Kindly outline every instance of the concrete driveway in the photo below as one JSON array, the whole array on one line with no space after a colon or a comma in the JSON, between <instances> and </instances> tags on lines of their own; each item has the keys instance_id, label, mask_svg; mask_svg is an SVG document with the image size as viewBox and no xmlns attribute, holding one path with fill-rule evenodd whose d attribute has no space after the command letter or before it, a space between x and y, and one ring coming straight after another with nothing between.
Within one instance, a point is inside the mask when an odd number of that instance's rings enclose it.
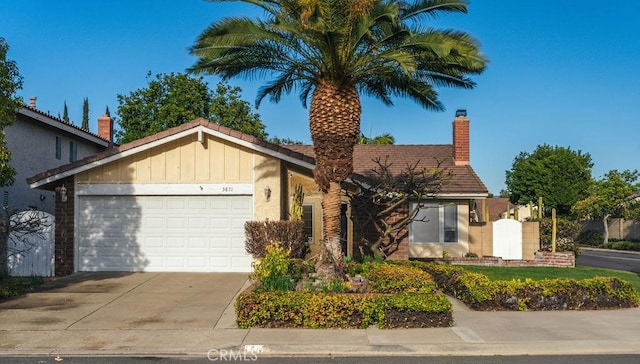
<instances>
[{"instance_id":1,"label":"concrete driveway","mask_svg":"<svg viewBox=\"0 0 640 364\"><path fill-rule=\"evenodd\" d=\"M42 286L37 291L24 296L0 302L0 331L5 330L35 331L44 330L125 330L129 329L158 330L212 329L217 325L236 294L241 290L248 277L247 273L78 273L71 276L58 279Z\"/></svg>"}]
</instances>

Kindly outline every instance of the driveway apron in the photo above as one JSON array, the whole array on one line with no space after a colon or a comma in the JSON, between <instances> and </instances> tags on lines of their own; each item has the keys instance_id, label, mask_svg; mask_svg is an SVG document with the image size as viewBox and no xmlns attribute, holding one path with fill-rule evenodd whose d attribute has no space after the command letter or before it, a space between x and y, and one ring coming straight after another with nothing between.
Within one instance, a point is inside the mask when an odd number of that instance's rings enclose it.
<instances>
[{"instance_id":1,"label":"driveway apron","mask_svg":"<svg viewBox=\"0 0 640 364\"><path fill-rule=\"evenodd\" d=\"M50 330L107 330L148 329L159 330L210 329L214 327L231 301L247 281L247 273L77 273L72 276L61 278L40 287L37 291L24 296L0 302L0 330L23 330L27 331Z\"/></svg>"}]
</instances>

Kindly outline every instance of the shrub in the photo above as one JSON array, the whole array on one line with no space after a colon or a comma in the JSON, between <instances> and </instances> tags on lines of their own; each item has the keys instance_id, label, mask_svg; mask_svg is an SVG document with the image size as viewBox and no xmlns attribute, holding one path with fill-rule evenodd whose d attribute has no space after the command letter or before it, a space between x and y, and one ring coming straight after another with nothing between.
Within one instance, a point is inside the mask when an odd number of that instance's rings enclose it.
<instances>
[{"instance_id":1,"label":"shrub","mask_svg":"<svg viewBox=\"0 0 640 364\"><path fill-rule=\"evenodd\" d=\"M235 307L238 326L242 328L254 327L321 328L364 328L377 323L380 328L411 327L439 327L450 326L453 321L451 305L445 296L428 294L404 294L395 296L385 295L341 294L329 294L305 292L260 292L248 290L238 296Z\"/></svg>"},{"instance_id":2,"label":"shrub","mask_svg":"<svg viewBox=\"0 0 640 364\"><path fill-rule=\"evenodd\" d=\"M431 275L420 269L410 266L403 266L380 263L372 263L367 267L365 264L362 274L369 279L371 291L379 293L388 293L415 292L428 293L432 292L436 289L436 285Z\"/></svg>"},{"instance_id":3,"label":"shrub","mask_svg":"<svg viewBox=\"0 0 640 364\"><path fill-rule=\"evenodd\" d=\"M609 241L609 243L607 244L602 244L602 247L608 249L622 250L631 251L640 251L640 242L630 241Z\"/></svg>"},{"instance_id":4,"label":"shrub","mask_svg":"<svg viewBox=\"0 0 640 364\"><path fill-rule=\"evenodd\" d=\"M275 243L266 247L266 254L262 260L257 264L251 278L260 282L261 288L267 291L275 291L292 290L294 286L292 275L292 266L289 257L289 251L282 248L279 244Z\"/></svg>"},{"instance_id":5,"label":"shrub","mask_svg":"<svg viewBox=\"0 0 640 364\"><path fill-rule=\"evenodd\" d=\"M296 258L303 258L309 252L309 248L304 238L304 222L300 221L286 221L250 221L245 223L246 247L247 252L257 259L264 257L266 253L266 247L276 242L280 242L283 247L290 251L291 257Z\"/></svg>"},{"instance_id":6,"label":"shrub","mask_svg":"<svg viewBox=\"0 0 640 364\"><path fill-rule=\"evenodd\" d=\"M576 240L579 244L591 246L601 246L604 240L604 235L602 232L593 230L587 230L580 232Z\"/></svg>"},{"instance_id":7,"label":"shrub","mask_svg":"<svg viewBox=\"0 0 640 364\"><path fill-rule=\"evenodd\" d=\"M579 253L579 247L577 240L581 227L579 222L570 220L563 218L557 218L556 247L556 251L560 252L567 251L573 251L578 257ZM540 221L540 238L541 250L546 251L551 251L552 247L552 218L545 218Z\"/></svg>"},{"instance_id":8,"label":"shrub","mask_svg":"<svg viewBox=\"0 0 640 364\"><path fill-rule=\"evenodd\" d=\"M414 294L404 294L394 295L385 297L382 301L384 306L382 313L378 320L378 326L381 328L416 328L439 327L453 326L452 309L451 304L447 298L443 295L426 294L422 293Z\"/></svg>"},{"instance_id":9,"label":"shrub","mask_svg":"<svg viewBox=\"0 0 640 364\"><path fill-rule=\"evenodd\" d=\"M529 279L505 281L499 280L493 281L484 275L467 271L462 268L431 263L425 265L424 269L431 273L442 290L453 295L474 309L479 310L575 310L634 307L640 305L640 296L633 286L629 282L616 278L607 278L597 277L583 280L563 279L551 279L535 281Z\"/></svg>"}]
</instances>

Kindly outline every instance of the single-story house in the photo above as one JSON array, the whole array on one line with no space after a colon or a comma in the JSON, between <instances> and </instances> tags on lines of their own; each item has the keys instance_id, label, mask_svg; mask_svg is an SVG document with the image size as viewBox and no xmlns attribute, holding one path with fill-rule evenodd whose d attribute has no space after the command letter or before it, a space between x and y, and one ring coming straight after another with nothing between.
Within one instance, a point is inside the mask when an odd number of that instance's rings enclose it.
<instances>
[{"instance_id":1,"label":"single-story house","mask_svg":"<svg viewBox=\"0 0 640 364\"><path fill-rule=\"evenodd\" d=\"M188 123L124 145L114 147L78 161L43 172L28 179L30 187L55 191L56 201L56 276L79 271L202 271L251 272L252 258L245 252L244 223L250 221L287 219L294 186L302 185L305 193L304 210L305 230L313 250L320 242L322 227L321 195L313 179L314 161L311 148L275 145L202 119ZM429 166L437 156L454 174L454 178L440 193L429 218L431 227L414 229L393 258L400 259L438 255L445 249L461 254L469 249L468 229L473 201L487 197L487 189L469 165L469 121L464 114L453 121L454 141L452 145L423 145L357 146L354 157L356 171L370 168L374 155L387 155L399 164L419 160ZM345 218L343 226L347 255L353 251L352 223ZM348 201L345 196L345 217L349 214Z\"/></svg>"}]
</instances>

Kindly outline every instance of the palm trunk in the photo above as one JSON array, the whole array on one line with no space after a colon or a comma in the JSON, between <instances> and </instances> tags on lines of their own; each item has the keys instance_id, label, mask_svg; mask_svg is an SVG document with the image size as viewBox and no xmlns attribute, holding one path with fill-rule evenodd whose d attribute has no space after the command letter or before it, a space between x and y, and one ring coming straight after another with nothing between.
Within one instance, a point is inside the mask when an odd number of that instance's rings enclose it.
<instances>
[{"instance_id":1,"label":"palm trunk","mask_svg":"<svg viewBox=\"0 0 640 364\"><path fill-rule=\"evenodd\" d=\"M344 261L340 241L340 207L341 183L353 173L353 148L360 131L360 121L361 107L359 97L355 88L350 86L339 86L325 82L318 85L313 93L310 111L310 128L313 141L316 163L314 171L314 177L323 194L323 246L316 267L318 275L326 279L342 275L344 267Z\"/></svg>"}]
</instances>

